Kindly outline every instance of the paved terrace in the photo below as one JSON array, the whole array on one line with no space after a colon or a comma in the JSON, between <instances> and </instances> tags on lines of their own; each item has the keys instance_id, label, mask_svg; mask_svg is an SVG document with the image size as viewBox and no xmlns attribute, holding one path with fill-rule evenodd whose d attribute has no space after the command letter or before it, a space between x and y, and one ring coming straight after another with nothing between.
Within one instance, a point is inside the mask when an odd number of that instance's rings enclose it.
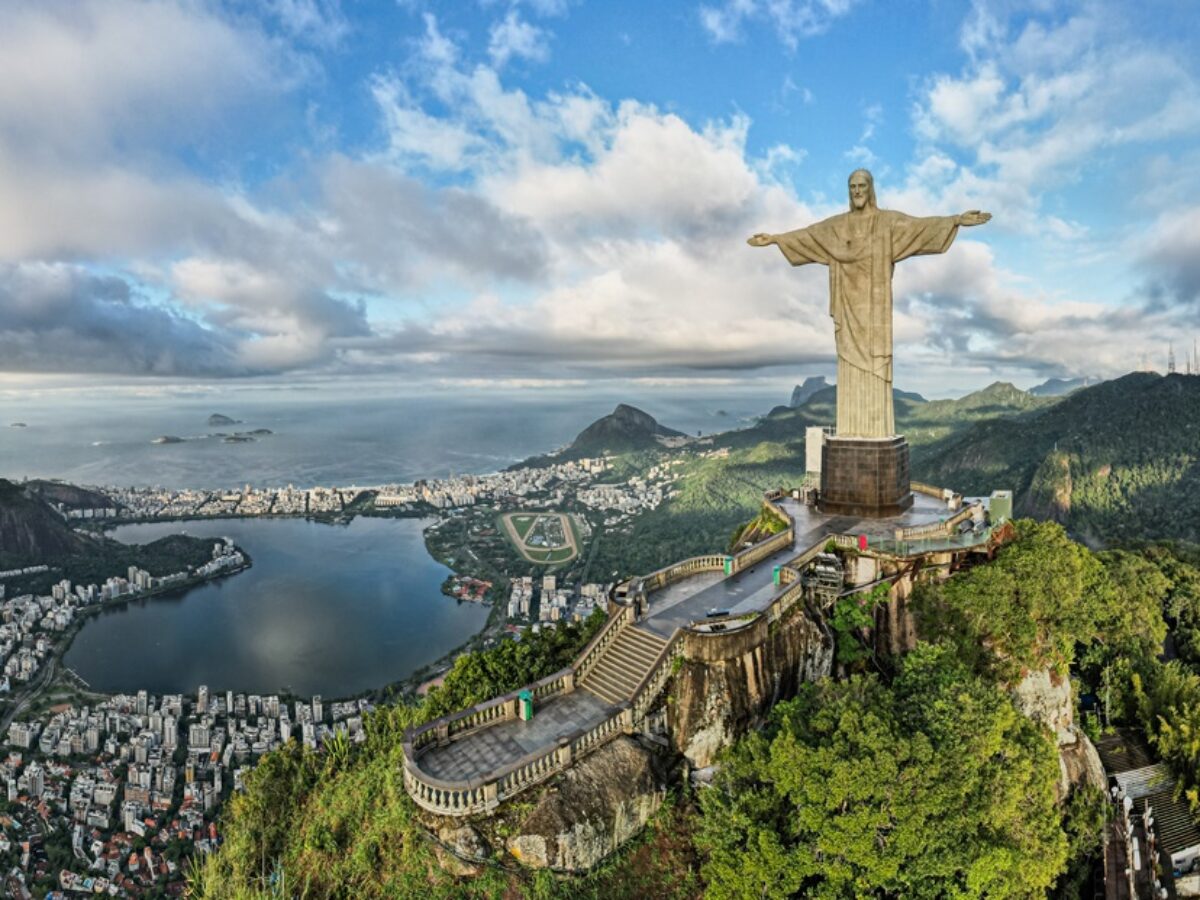
<instances>
[{"instance_id":1,"label":"paved terrace","mask_svg":"<svg viewBox=\"0 0 1200 900\"><path fill-rule=\"evenodd\" d=\"M914 505L902 515L883 519L826 516L807 506L790 499L777 501L794 520L796 537L792 547L779 552L749 569L727 578L718 572L695 576L667 587L651 595L649 614L643 626L663 637L669 637L675 630L703 617L712 609L727 610L736 615L764 610L782 589L773 584L773 569L833 534L866 534L869 538L892 538L896 529L938 521L948 515L945 503L921 494L914 494Z\"/></svg>"},{"instance_id":2,"label":"paved terrace","mask_svg":"<svg viewBox=\"0 0 1200 900\"><path fill-rule=\"evenodd\" d=\"M764 610L784 588L773 585L773 569L835 533L867 534L869 538L891 538L897 528L936 522L947 516L945 503L921 494L914 494L914 505L901 516L873 520L826 516L789 498L777 501L795 521L796 541L751 568L726 578L721 572L708 572L690 577L649 595L649 614L637 626L666 639L677 629L705 616L712 609L730 610L736 614ZM620 707L607 703L584 687L537 702L532 721L505 720L460 737L440 747L431 747L420 758L420 769L437 779L451 781L480 780L501 767L536 751L556 746L561 738L596 726L616 713Z\"/></svg>"}]
</instances>

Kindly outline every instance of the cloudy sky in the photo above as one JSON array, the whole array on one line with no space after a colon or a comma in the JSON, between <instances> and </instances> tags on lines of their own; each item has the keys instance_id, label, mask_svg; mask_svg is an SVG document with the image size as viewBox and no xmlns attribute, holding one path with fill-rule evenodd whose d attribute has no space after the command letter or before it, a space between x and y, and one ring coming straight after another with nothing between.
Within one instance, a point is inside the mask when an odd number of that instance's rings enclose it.
<instances>
[{"instance_id":1,"label":"cloudy sky","mask_svg":"<svg viewBox=\"0 0 1200 900\"><path fill-rule=\"evenodd\" d=\"M896 268L896 382L934 395L1004 377L1025 386L1054 375L1120 375L1147 360L1162 371L1169 340L1181 359L1200 332L1200 35L1192 0L1070 2L1020 0L268 0L0 0L0 383L265 380L366 378L404 382L526 384L781 379L834 370L824 268L791 269L776 251L748 248L749 233L794 229L845 209L845 177L860 164L873 169L881 205L927 216L982 207L996 216L987 227L963 231L948 255L909 261Z\"/></svg>"}]
</instances>

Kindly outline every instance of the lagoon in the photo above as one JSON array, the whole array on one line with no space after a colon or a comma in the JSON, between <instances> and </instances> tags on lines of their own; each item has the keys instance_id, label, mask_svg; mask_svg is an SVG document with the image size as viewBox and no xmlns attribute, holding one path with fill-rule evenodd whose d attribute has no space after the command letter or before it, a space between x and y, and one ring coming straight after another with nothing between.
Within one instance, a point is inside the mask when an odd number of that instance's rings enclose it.
<instances>
[{"instance_id":1,"label":"lagoon","mask_svg":"<svg viewBox=\"0 0 1200 900\"><path fill-rule=\"evenodd\" d=\"M448 598L439 589L450 571L427 555L422 534L427 520L359 518L346 524L330 525L302 519L233 519L124 525L110 533L118 540L141 544L179 531L202 537L230 537L253 558L253 566L244 572L170 596L139 601L97 614L84 624L63 660L98 692L195 693L201 683L213 690L266 694L280 692L333 699L352 695L400 680L466 642L485 626L489 608Z\"/></svg>"}]
</instances>

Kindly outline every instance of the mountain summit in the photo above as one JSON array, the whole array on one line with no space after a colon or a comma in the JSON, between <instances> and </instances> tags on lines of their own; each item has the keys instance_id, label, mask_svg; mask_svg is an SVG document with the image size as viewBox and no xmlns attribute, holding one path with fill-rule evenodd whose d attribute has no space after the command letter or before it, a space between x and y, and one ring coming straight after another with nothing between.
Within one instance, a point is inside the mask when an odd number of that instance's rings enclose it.
<instances>
[{"instance_id":1,"label":"mountain summit","mask_svg":"<svg viewBox=\"0 0 1200 900\"><path fill-rule=\"evenodd\" d=\"M0 479L0 554L4 560L4 566L30 565L79 552L87 540L72 529L44 500L11 481Z\"/></svg>"},{"instance_id":2,"label":"mountain summit","mask_svg":"<svg viewBox=\"0 0 1200 900\"><path fill-rule=\"evenodd\" d=\"M627 452L633 450L653 448L661 445L660 438L675 438L684 437L683 433L660 425L655 418L640 409L624 404L619 404L612 413L597 420L582 431L571 444L567 452L572 456L598 455L603 452Z\"/></svg>"},{"instance_id":3,"label":"mountain summit","mask_svg":"<svg viewBox=\"0 0 1200 900\"><path fill-rule=\"evenodd\" d=\"M824 376L811 376L806 378L802 384L795 386L791 397L790 406L794 408L802 406L816 393L832 386Z\"/></svg>"}]
</instances>

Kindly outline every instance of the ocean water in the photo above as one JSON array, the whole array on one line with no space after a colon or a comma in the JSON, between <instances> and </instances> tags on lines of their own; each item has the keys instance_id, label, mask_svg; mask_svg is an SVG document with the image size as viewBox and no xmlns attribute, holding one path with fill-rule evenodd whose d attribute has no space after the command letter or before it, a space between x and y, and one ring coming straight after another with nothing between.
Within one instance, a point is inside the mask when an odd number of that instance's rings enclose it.
<instances>
[{"instance_id":1,"label":"ocean water","mask_svg":"<svg viewBox=\"0 0 1200 900\"><path fill-rule=\"evenodd\" d=\"M565 444L590 423L624 401L645 410L665 425L690 433L722 431L745 424L787 398L787 393L728 389L720 392L446 391L400 394L374 387L357 390L246 389L199 393L3 395L0 410L0 478L57 477L77 484L213 488L251 484L257 486L372 485L453 474L491 472ZM430 558L424 546L421 521L360 519L336 526L296 519L214 520L127 525L114 530L116 539L141 543L175 532L233 539L255 559L251 570L171 597L142 601L99 614L80 629L64 660L98 691L194 692L201 683L218 690L347 696L401 679L464 643L486 623L487 607L456 602L439 591L448 570ZM252 443L226 444L209 432L262 429L274 432ZM206 420L214 412L240 420L239 425L210 428ZM153 445L158 434L184 437L183 443Z\"/></svg>"},{"instance_id":2,"label":"ocean water","mask_svg":"<svg viewBox=\"0 0 1200 900\"><path fill-rule=\"evenodd\" d=\"M133 396L5 396L0 404L0 478L49 477L81 484L206 489L250 484L257 486L371 485L453 474L490 472L569 443L583 428L624 401L646 410L663 424L688 433L721 431L745 425L787 398L786 393L729 389L699 392L445 391L399 394L372 385L356 391L344 389L235 390L197 394ZM207 434L263 428L274 432L251 443L225 443ZM228 415L242 424L216 428L206 425L210 413ZM161 434L185 438L182 443L152 444Z\"/></svg>"}]
</instances>

